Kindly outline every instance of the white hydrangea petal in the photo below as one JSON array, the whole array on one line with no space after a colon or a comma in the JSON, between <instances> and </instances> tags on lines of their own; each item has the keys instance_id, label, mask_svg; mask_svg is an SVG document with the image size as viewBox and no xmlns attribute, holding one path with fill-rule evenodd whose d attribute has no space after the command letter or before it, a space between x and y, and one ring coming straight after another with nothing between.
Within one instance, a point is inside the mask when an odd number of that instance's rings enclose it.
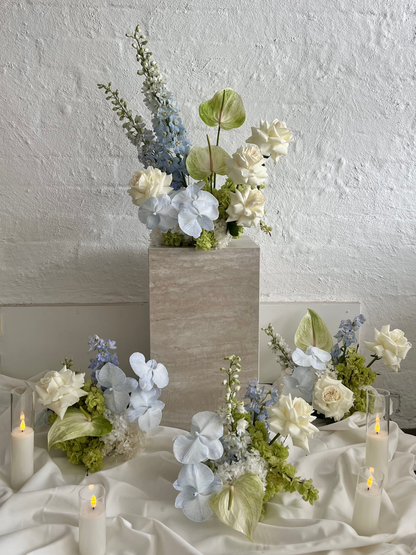
<instances>
[{"instance_id":1,"label":"white hydrangea petal","mask_svg":"<svg viewBox=\"0 0 416 555\"><path fill-rule=\"evenodd\" d=\"M190 435L185 436L178 436L174 438L173 449L174 454L177 460L183 464L195 464L207 460L209 451L207 447L200 442L199 438L195 438Z\"/></svg>"},{"instance_id":2,"label":"white hydrangea petal","mask_svg":"<svg viewBox=\"0 0 416 555\"><path fill-rule=\"evenodd\" d=\"M163 364L159 363L158 363L156 368L153 372L153 380L157 387L159 388L163 388L167 386L169 382L169 378L167 369L166 368Z\"/></svg>"},{"instance_id":3,"label":"white hydrangea petal","mask_svg":"<svg viewBox=\"0 0 416 555\"><path fill-rule=\"evenodd\" d=\"M151 406L143 415L138 418L139 426L144 432L148 432L152 431L159 426L162 418L162 411L158 409L153 409Z\"/></svg>"}]
</instances>

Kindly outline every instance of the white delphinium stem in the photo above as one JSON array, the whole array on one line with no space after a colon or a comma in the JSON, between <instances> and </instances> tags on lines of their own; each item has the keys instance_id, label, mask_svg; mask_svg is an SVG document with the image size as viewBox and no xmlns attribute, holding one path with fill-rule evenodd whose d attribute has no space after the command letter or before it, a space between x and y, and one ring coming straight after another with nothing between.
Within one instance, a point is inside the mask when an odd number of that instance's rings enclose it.
<instances>
[{"instance_id":1,"label":"white delphinium stem","mask_svg":"<svg viewBox=\"0 0 416 555\"><path fill-rule=\"evenodd\" d=\"M292 359L292 352L288 345L280 334L276 333L271 323L267 328L262 328L262 330L272 339L268 342L268 346L272 351L275 355L276 360L280 366L285 376L286 375L290 375L295 367L295 365Z\"/></svg>"}]
</instances>

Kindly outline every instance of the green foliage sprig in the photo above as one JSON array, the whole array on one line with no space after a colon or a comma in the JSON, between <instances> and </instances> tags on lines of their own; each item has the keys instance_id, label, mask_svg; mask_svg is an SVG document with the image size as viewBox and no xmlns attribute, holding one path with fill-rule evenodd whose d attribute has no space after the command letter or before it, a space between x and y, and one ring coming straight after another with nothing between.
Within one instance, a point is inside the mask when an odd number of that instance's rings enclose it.
<instances>
[{"instance_id":1,"label":"green foliage sprig","mask_svg":"<svg viewBox=\"0 0 416 555\"><path fill-rule=\"evenodd\" d=\"M366 366L366 358L358 353L356 348L350 347L345 354L343 361L336 366L337 378L354 393L354 403L350 410L345 414L344 419L357 411L366 412L366 390L361 387L370 385L376 380L377 374L368 366Z\"/></svg>"}]
</instances>

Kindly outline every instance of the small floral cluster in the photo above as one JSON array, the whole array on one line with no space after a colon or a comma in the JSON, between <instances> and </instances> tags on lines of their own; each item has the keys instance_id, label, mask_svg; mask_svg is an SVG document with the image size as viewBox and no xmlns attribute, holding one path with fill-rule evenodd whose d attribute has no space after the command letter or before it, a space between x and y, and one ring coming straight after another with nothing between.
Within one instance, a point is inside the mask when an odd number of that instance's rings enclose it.
<instances>
[{"instance_id":1,"label":"small floral cluster","mask_svg":"<svg viewBox=\"0 0 416 555\"><path fill-rule=\"evenodd\" d=\"M238 238L246 228L257 227L269 235L272 228L263 221L265 198L262 193L267 177L266 160L271 157L275 165L281 156L286 155L293 135L285 123L276 119L271 123L261 120L259 127L252 127L251 136L231 156L219 146L220 132L240 127L244 123L246 115L241 97L230 88L219 90L212 98L199 106L199 115L206 126L216 128L216 144L212 144L207 134L207 147L191 147L176 104L161 77L159 68L147 46L146 38L137 25L134 33L127 36L133 39L133 44L140 67L137 73L144 77L143 92L145 103L152 115L152 131L147 128L141 115L133 115L126 102L111 85L98 84L99 88L104 90L123 126L130 141L138 148L139 160L145 168L133 174L129 190L133 203L139 207L138 213L140 221L153 231L153 240L172 246L193 246L201 250L224 248L233 237ZM226 182L218 188L218 176L226 176ZM196 181L192 185L189 176Z\"/></svg>"},{"instance_id":2,"label":"small floral cluster","mask_svg":"<svg viewBox=\"0 0 416 555\"><path fill-rule=\"evenodd\" d=\"M173 485L179 492L175 504L189 519L199 522L207 519L214 513L223 523L245 534L251 539L255 528L265 509L265 505L278 491L299 492L304 500L311 503L318 498L318 492L313 486L312 481L297 477L295 467L286 461L290 452L284 442L290 434L294 444L308 450L308 439L319 431L311 424L314 418L311 414L313 409L302 398L294 401L290 397L277 399L277 388L266 388L259 385L257 381L250 382L245 397L247 404L237 398L241 387L239 377L241 371L240 358L235 355L225 358L229 363L229 367L220 369L226 376L222 383L225 388L224 406L214 412L201 412L192 417L191 432L174 438L173 451L177 460L183 464L178 479Z\"/></svg>"},{"instance_id":3,"label":"small floral cluster","mask_svg":"<svg viewBox=\"0 0 416 555\"><path fill-rule=\"evenodd\" d=\"M337 342L331 347L331 336L323 320L310 308L299 326L295 336L296 349L291 355L291 362L288 361L289 350L279 334L275 333L272 324L263 330L271 339L269 346L277 355L276 359L281 364L283 372L283 395L290 395L294 398L300 398L313 405L314 410L328 418L338 420L345 418L357 411L366 411L366 391L378 377L371 367L376 361L381 360L394 371L398 371L401 362L405 357L411 346L401 330L390 331L390 325L383 326L381 331L375 330L375 342L365 342L365 346L373 352L371 361L367 363L365 357L358 352L356 333L366 320L365 315L359 314L352 320L342 320L335 336Z\"/></svg>"},{"instance_id":4,"label":"small floral cluster","mask_svg":"<svg viewBox=\"0 0 416 555\"><path fill-rule=\"evenodd\" d=\"M144 449L146 433L152 431L160 424L164 403L159 400L161 389L167 386L169 381L168 373L164 365L152 360L146 361L142 353L133 353L130 358L130 366L139 379L130 378L119 368L116 354L108 351L116 349L115 341L101 339L96 335L89 338L89 352L96 350L98 355L91 361L89 368L94 370L91 379L85 381L85 373L76 373L71 370L72 360L65 359L64 367L58 372L54 371L47 372L36 386L39 403L44 406L48 422L51 426L48 435L48 446L65 451L72 464L83 464L90 473L102 469L104 456L121 456L127 460L135 456L137 452Z\"/></svg>"}]
</instances>

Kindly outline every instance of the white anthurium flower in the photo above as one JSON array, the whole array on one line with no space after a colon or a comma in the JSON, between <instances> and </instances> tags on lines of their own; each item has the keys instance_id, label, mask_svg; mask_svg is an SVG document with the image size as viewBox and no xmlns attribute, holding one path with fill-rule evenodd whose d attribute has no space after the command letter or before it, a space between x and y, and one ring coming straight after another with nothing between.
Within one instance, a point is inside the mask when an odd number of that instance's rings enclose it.
<instances>
[{"instance_id":1,"label":"white anthurium flower","mask_svg":"<svg viewBox=\"0 0 416 555\"><path fill-rule=\"evenodd\" d=\"M227 222L234 221L239 225L246 227L256 226L260 223L261 219L264 215L264 210L265 198L259 190L246 186L242 192L237 188L235 193L230 192L231 201L226 211L228 215Z\"/></svg>"},{"instance_id":2,"label":"white anthurium flower","mask_svg":"<svg viewBox=\"0 0 416 555\"><path fill-rule=\"evenodd\" d=\"M276 164L280 156L287 154L289 144L292 142L292 132L286 127L286 123L275 119L270 125L267 121L261 120L259 128L251 127L252 134L245 142L254 144L258 146L263 156L272 158L275 164Z\"/></svg>"},{"instance_id":3,"label":"white anthurium flower","mask_svg":"<svg viewBox=\"0 0 416 555\"><path fill-rule=\"evenodd\" d=\"M195 238L201 237L202 229L209 231L214 231L214 222L219 216L218 205L218 201L211 193L202 190L204 184L199 183L190 186L180 191L172 198L172 204L178 211L178 223L181 230L186 234Z\"/></svg>"},{"instance_id":4,"label":"white anthurium flower","mask_svg":"<svg viewBox=\"0 0 416 555\"><path fill-rule=\"evenodd\" d=\"M267 178L267 170L264 164L264 158L258 146L253 144L247 144L242 146L235 152L231 158L223 159L227 167L227 175L232 180L235 185L242 184L246 184L255 187L264 183Z\"/></svg>"},{"instance_id":5,"label":"white anthurium flower","mask_svg":"<svg viewBox=\"0 0 416 555\"><path fill-rule=\"evenodd\" d=\"M170 196L162 194L155 198L153 197L149 198L140 206L138 214L139 220L143 223L145 223L148 229L152 230L158 227L163 233L165 233L176 225L178 221L178 214L176 208L172 205Z\"/></svg>"},{"instance_id":6,"label":"white anthurium flower","mask_svg":"<svg viewBox=\"0 0 416 555\"><path fill-rule=\"evenodd\" d=\"M314 387L313 398L313 407L327 418L333 418L337 421L341 419L354 403L354 393L342 383L342 381L331 377L328 372L325 372L320 379L317 380Z\"/></svg>"},{"instance_id":7,"label":"white anthurium flower","mask_svg":"<svg viewBox=\"0 0 416 555\"><path fill-rule=\"evenodd\" d=\"M383 358L383 362L394 371L398 372L401 360L405 359L408 352L412 346L405 336L402 330L397 329L390 331L390 325L386 325L381 328L381 332L375 329L375 342L365 342L366 349L367 348L378 356Z\"/></svg>"},{"instance_id":8,"label":"white anthurium flower","mask_svg":"<svg viewBox=\"0 0 416 555\"><path fill-rule=\"evenodd\" d=\"M183 464L196 464L210 459L215 460L219 459L223 453L223 446L220 440L223 434L223 426L220 418L216 413L205 411L194 415L191 422L191 432L184 435L175 437L173 441L173 451L177 460Z\"/></svg>"},{"instance_id":9,"label":"white anthurium flower","mask_svg":"<svg viewBox=\"0 0 416 555\"><path fill-rule=\"evenodd\" d=\"M150 166L139 172L135 172L129 183L130 187L128 191L132 198L132 201L135 205L140 206L150 197L156 197L162 194L169 194L173 189L170 185L172 181L172 175L169 175L156 168Z\"/></svg>"},{"instance_id":10,"label":"white anthurium flower","mask_svg":"<svg viewBox=\"0 0 416 555\"><path fill-rule=\"evenodd\" d=\"M66 412L67 408L78 402L81 397L87 395L87 392L80 388L84 385L85 373L76 374L64 366L59 372L55 371L48 371L45 375L35 387L38 397L38 402L42 405L54 411L62 420Z\"/></svg>"},{"instance_id":11,"label":"white anthurium flower","mask_svg":"<svg viewBox=\"0 0 416 555\"><path fill-rule=\"evenodd\" d=\"M305 352L298 348L293 352L292 357L293 362L297 365L303 367L312 367L317 370L325 370L327 362L331 361L331 354L317 347L309 346Z\"/></svg>"},{"instance_id":12,"label":"white anthurium flower","mask_svg":"<svg viewBox=\"0 0 416 555\"><path fill-rule=\"evenodd\" d=\"M287 396L280 396L278 406L270 409L271 415L269 422L270 428L274 433L279 433L283 436L290 435L294 445L303 449L309 452L308 438L313 436L320 431L311 423L317 418L312 415L313 407L307 403L304 399L297 397L292 399L291 394Z\"/></svg>"}]
</instances>

